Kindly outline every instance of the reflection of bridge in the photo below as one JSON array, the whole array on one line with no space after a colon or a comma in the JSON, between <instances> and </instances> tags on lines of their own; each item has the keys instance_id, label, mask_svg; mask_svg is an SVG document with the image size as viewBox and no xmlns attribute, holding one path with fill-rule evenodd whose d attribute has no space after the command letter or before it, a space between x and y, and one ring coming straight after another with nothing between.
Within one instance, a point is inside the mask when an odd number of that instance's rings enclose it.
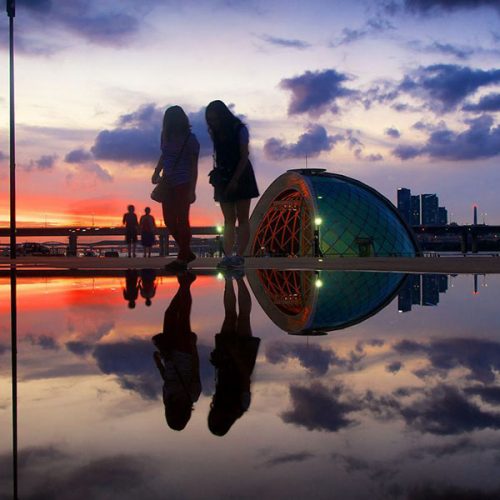
<instances>
[{"instance_id":1,"label":"reflection of bridge","mask_svg":"<svg viewBox=\"0 0 500 500\"><path fill-rule=\"evenodd\" d=\"M425 225L413 226L412 229L419 239L426 235L431 237L444 236L454 236L460 239L460 252L467 253L469 246L469 239L472 253L477 253L478 249L478 237L485 236L490 236L497 240L500 236L500 226L496 225L483 225L480 224L476 225Z\"/></svg>"}]
</instances>

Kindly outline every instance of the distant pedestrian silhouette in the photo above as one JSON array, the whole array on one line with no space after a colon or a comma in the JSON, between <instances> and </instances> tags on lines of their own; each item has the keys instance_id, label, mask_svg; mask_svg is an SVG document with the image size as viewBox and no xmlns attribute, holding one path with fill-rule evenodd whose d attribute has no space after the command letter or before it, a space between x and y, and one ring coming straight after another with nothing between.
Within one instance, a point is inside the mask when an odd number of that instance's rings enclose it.
<instances>
[{"instance_id":1,"label":"distant pedestrian silhouette","mask_svg":"<svg viewBox=\"0 0 500 500\"><path fill-rule=\"evenodd\" d=\"M192 301L190 287L196 276L187 270L178 274L179 288L165 312L163 327L163 332L154 336L152 340L158 350L154 354L154 361L163 380L163 399L166 421L170 428L180 431L185 428L191 416L193 405L198 399L201 392L201 385L199 369L199 359L196 345L198 336L191 330L190 316Z\"/></svg>"},{"instance_id":2,"label":"distant pedestrian silhouette","mask_svg":"<svg viewBox=\"0 0 500 500\"><path fill-rule=\"evenodd\" d=\"M151 210L150 207L145 207L145 214L141 216L140 220L139 225L141 236L141 243L143 247L144 253L144 257L151 257L151 251L152 247L155 243L156 225L154 217L150 214Z\"/></svg>"},{"instance_id":3,"label":"distant pedestrian silhouette","mask_svg":"<svg viewBox=\"0 0 500 500\"><path fill-rule=\"evenodd\" d=\"M206 119L210 135L214 145L214 168L210 174L210 182L214 188L214 200L220 203L224 219L224 250L225 256L217 267L236 267L244 265L244 252L249 240L250 233L249 224L249 216L251 199L259 196L259 193L252 165L249 159L249 135L247 127L236 117L222 101L217 100L210 103L206 109ZM236 237L236 222L238 222L238 236L235 256L232 256Z\"/></svg>"},{"instance_id":4,"label":"distant pedestrian silhouette","mask_svg":"<svg viewBox=\"0 0 500 500\"><path fill-rule=\"evenodd\" d=\"M128 205L127 211L123 216L122 222L125 226L126 231L126 235L125 239L127 244L128 253L128 257L136 257L136 246L138 235L139 225L134 205Z\"/></svg>"},{"instance_id":5,"label":"distant pedestrian silhouette","mask_svg":"<svg viewBox=\"0 0 500 500\"><path fill-rule=\"evenodd\" d=\"M136 269L127 269L125 272L125 288L123 288L123 295L124 299L128 302L128 307L131 309L135 308L136 303L139 293L138 273Z\"/></svg>"},{"instance_id":6,"label":"distant pedestrian silhouette","mask_svg":"<svg viewBox=\"0 0 500 500\"><path fill-rule=\"evenodd\" d=\"M166 200L162 202L162 208L165 224L178 246L178 258L166 265L166 269L175 272L187 269L187 264L197 258L190 248L191 238L191 231L189 219L190 204L194 203L196 197L195 193L198 171L199 142L193 133L187 116L180 106L172 106L165 111L161 139L161 148L162 152L152 177L152 182L156 185L160 180L160 173L165 178L167 186Z\"/></svg>"},{"instance_id":7,"label":"distant pedestrian silhouette","mask_svg":"<svg viewBox=\"0 0 500 500\"><path fill-rule=\"evenodd\" d=\"M219 437L226 434L235 422L239 418L249 409L251 398L251 376L255 365L260 339L252 336L250 321L251 305L251 297L240 270L226 271L224 294L224 304L225 316L220 333L215 335L215 349L211 355L211 361L216 369L216 388L212 401L208 418L208 426L211 432ZM234 289L232 276L236 278L237 298ZM237 313L237 304L239 309Z\"/></svg>"}]
</instances>

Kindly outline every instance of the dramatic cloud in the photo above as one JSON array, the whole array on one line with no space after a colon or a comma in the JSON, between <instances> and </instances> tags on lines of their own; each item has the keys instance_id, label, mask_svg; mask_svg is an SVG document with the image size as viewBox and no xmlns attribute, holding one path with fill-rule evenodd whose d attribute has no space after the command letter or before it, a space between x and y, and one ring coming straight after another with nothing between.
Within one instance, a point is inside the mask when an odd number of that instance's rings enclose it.
<instances>
[{"instance_id":1,"label":"dramatic cloud","mask_svg":"<svg viewBox=\"0 0 500 500\"><path fill-rule=\"evenodd\" d=\"M64 161L67 163L80 163L88 161L93 159L93 155L89 152L84 150L85 149L78 149L70 152L65 156Z\"/></svg>"},{"instance_id":2,"label":"dramatic cloud","mask_svg":"<svg viewBox=\"0 0 500 500\"><path fill-rule=\"evenodd\" d=\"M442 435L458 434L487 428L500 429L500 414L490 413L482 410L476 405L468 401L455 387L440 385L428 391L425 397L402 409L401 413L407 424L419 431Z\"/></svg>"},{"instance_id":3,"label":"dramatic cloud","mask_svg":"<svg viewBox=\"0 0 500 500\"><path fill-rule=\"evenodd\" d=\"M463 9L474 9L482 7L490 7L496 9L500 14L500 5L498 0L405 0L404 5L407 11L425 14L433 14L439 11L447 12L451 12Z\"/></svg>"},{"instance_id":4,"label":"dramatic cloud","mask_svg":"<svg viewBox=\"0 0 500 500\"><path fill-rule=\"evenodd\" d=\"M436 41L430 44L425 45L421 42L416 40L408 43L410 48L419 52L425 53L445 55L449 55L461 60L467 60L475 53L475 49L468 47L461 47L447 43L443 43Z\"/></svg>"},{"instance_id":5,"label":"dramatic cloud","mask_svg":"<svg viewBox=\"0 0 500 500\"><path fill-rule=\"evenodd\" d=\"M302 50L311 47L309 43L301 40L295 39L288 39L280 38L268 35L264 35L260 38L264 41L272 45L280 47L288 48L292 48Z\"/></svg>"},{"instance_id":6,"label":"dramatic cloud","mask_svg":"<svg viewBox=\"0 0 500 500\"><path fill-rule=\"evenodd\" d=\"M389 136L389 137L397 139L400 138L401 134L398 129L391 127L386 129L385 130L385 135Z\"/></svg>"},{"instance_id":7,"label":"dramatic cloud","mask_svg":"<svg viewBox=\"0 0 500 500\"><path fill-rule=\"evenodd\" d=\"M24 170L30 171L35 170L45 171L52 170L55 164L56 158L57 160L57 155L43 155L35 161L31 160L29 164L23 166Z\"/></svg>"},{"instance_id":8,"label":"dramatic cloud","mask_svg":"<svg viewBox=\"0 0 500 500\"><path fill-rule=\"evenodd\" d=\"M447 160L474 160L494 157L500 154L500 126L495 127L492 116L484 115L473 120L466 121L469 128L460 133L454 132L446 128L432 132L424 146L402 145L398 146L393 150L392 154L402 160L406 160L420 156L426 155L432 158Z\"/></svg>"},{"instance_id":9,"label":"dramatic cloud","mask_svg":"<svg viewBox=\"0 0 500 500\"><path fill-rule=\"evenodd\" d=\"M407 75L399 85L397 90L411 95L424 101L434 111L438 113L453 111L468 97L475 93L481 87L500 83L500 70L495 69L489 70L472 69L468 67L445 64L438 64L425 67L421 67Z\"/></svg>"},{"instance_id":10,"label":"dramatic cloud","mask_svg":"<svg viewBox=\"0 0 500 500\"><path fill-rule=\"evenodd\" d=\"M284 422L302 426L310 430L336 432L353 424L353 421L348 418L349 413L356 411L359 408L357 404L350 402L341 402L340 399L343 391L341 387L336 387L330 390L320 383L315 383L308 387L296 386L292 385L290 388L290 395L293 408L289 411L283 413L282 418Z\"/></svg>"},{"instance_id":11,"label":"dramatic cloud","mask_svg":"<svg viewBox=\"0 0 500 500\"><path fill-rule=\"evenodd\" d=\"M99 133L91 149L94 158L98 160L109 160L119 162L124 162L132 166L155 163L160 155L160 138L164 112L166 108L162 108L152 103L141 106L134 112L119 117L116 128L109 130L104 130ZM212 154L212 144L207 131L204 113L204 107L196 112L188 114L192 129L200 143L201 148L200 155L205 156ZM85 151L77 150L76 156L85 156Z\"/></svg>"},{"instance_id":12,"label":"dramatic cloud","mask_svg":"<svg viewBox=\"0 0 500 500\"><path fill-rule=\"evenodd\" d=\"M66 179L69 184L73 184L75 181L78 185L80 180L84 179L88 180L93 178L99 181L107 183L113 181L113 176L105 169L98 164L93 162L88 162L82 163L74 167L74 172L67 174Z\"/></svg>"},{"instance_id":13,"label":"dramatic cloud","mask_svg":"<svg viewBox=\"0 0 500 500\"><path fill-rule=\"evenodd\" d=\"M336 143L344 139L342 135L329 136L325 128L320 125L314 125L310 124L305 133L301 135L296 143L286 144L281 140L274 138L269 139L264 146L264 152L267 158L274 160L281 160L291 158L305 158L306 156L311 158L319 156L323 151L331 151Z\"/></svg>"},{"instance_id":14,"label":"dramatic cloud","mask_svg":"<svg viewBox=\"0 0 500 500\"><path fill-rule=\"evenodd\" d=\"M289 90L292 95L288 110L289 115L306 113L315 117L319 116L329 110L336 113L340 110L336 100L353 96L356 92L343 86L343 83L351 79L346 75L338 72L333 69L328 69L321 71L307 71L303 74L299 76L287 79L283 79L280 83L280 87L285 90Z\"/></svg>"},{"instance_id":15,"label":"dramatic cloud","mask_svg":"<svg viewBox=\"0 0 500 500\"><path fill-rule=\"evenodd\" d=\"M480 98L479 102L475 104L471 103L465 104L462 109L466 111L481 112L495 112L500 111L500 93L491 93Z\"/></svg>"},{"instance_id":16,"label":"dramatic cloud","mask_svg":"<svg viewBox=\"0 0 500 500\"><path fill-rule=\"evenodd\" d=\"M50 0L42 1L22 0L18 2L18 7L31 22L31 26L49 28L62 28L94 44L109 46L120 46L131 40L133 35L137 34L139 27L139 21L131 15L125 12L123 8L119 10L110 10L107 5L100 9L96 9L93 2L86 0L80 0L69 2L54 2Z\"/></svg>"},{"instance_id":17,"label":"dramatic cloud","mask_svg":"<svg viewBox=\"0 0 500 500\"><path fill-rule=\"evenodd\" d=\"M387 20L382 18L372 18L367 21L363 27L358 29L344 28L339 39L332 42L330 46L334 48L344 45L347 45L374 35L382 33L386 31L395 29L394 25Z\"/></svg>"}]
</instances>

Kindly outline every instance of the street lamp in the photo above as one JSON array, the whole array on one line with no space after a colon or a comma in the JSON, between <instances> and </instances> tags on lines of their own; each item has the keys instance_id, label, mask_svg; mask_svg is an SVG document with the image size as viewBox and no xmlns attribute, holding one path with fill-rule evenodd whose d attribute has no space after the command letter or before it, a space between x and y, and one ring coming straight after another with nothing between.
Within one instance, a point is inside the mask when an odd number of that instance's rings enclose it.
<instances>
[{"instance_id":1,"label":"street lamp","mask_svg":"<svg viewBox=\"0 0 500 500\"><path fill-rule=\"evenodd\" d=\"M217 249L220 257L223 255L223 248L222 235L224 231L224 226L223 226L219 224L216 226L217 237L216 235Z\"/></svg>"},{"instance_id":2,"label":"street lamp","mask_svg":"<svg viewBox=\"0 0 500 500\"><path fill-rule=\"evenodd\" d=\"M323 254L320 247L320 227L322 223L322 219L320 217L316 217L314 221L315 225L314 234L314 256L317 257L323 257Z\"/></svg>"},{"instance_id":3,"label":"street lamp","mask_svg":"<svg viewBox=\"0 0 500 500\"><path fill-rule=\"evenodd\" d=\"M6 0L6 9L9 20L9 55L10 77L10 166L10 259L16 259L16 196L15 173L15 118L14 95L14 28L15 6L15 0Z\"/></svg>"}]
</instances>

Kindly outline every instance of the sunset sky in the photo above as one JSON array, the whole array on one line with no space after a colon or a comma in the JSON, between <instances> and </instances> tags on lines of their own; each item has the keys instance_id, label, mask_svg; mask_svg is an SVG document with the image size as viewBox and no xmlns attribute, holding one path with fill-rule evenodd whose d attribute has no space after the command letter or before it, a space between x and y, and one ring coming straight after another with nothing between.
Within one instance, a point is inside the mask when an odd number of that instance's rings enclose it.
<instances>
[{"instance_id":1,"label":"sunset sky","mask_svg":"<svg viewBox=\"0 0 500 500\"><path fill-rule=\"evenodd\" d=\"M134 203L139 213L148 204L160 220L160 208L149 199L151 173L158 156L162 113L168 105L179 104L186 110L202 147L197 201L192 210L194 225L212 225L222 221L206 176L211 167L211 147L204 120L205 105L213 99L223 99L249 125L251 154L261 192L282 172L303 166L320 167L359 179L374 187L395 203L397 187L409 187L415 193L436 193L458 223L471 222L474 202L485 222L500 224L500 208L496 191L500 183L500 2L496 0L314 0L298 2L289 0L171 0L18 0L15 20L18 224L45 223L119 224L128 203ZM0 22L0 184L0 226L9 224L9 152L8 19L2 7Z\"/></svg>"}]
</instances>

